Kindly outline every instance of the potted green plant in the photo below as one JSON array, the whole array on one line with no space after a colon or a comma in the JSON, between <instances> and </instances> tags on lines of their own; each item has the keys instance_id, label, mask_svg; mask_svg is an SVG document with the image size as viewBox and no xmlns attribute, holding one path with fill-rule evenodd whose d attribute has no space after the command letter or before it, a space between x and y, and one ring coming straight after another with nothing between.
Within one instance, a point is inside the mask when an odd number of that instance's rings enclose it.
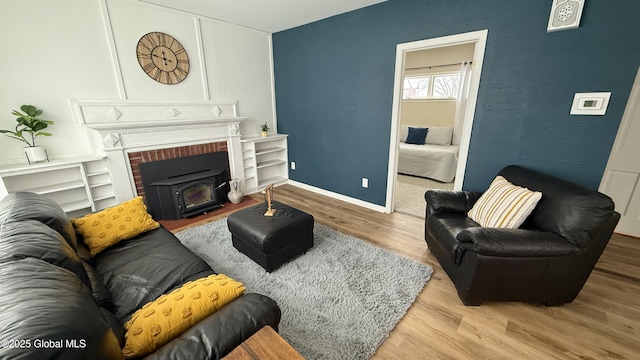
<instances>
[{"instance_id":1,"label":"potted green plant","mask_svg":"<svg viewBox=\"0 0 640 360\"><path fill-rule=\"evenodd\" d=\"M28 145L24 150L29 164L45 160L48 161L48 156L44 147L36 145L36 138L39 136L51 136L51 133L42 131L55 122L38 118L44 112L33 105L23 105L19 108L24 112L13 110L12 114L18 117L16 119L17 124L14 130L0 130L0 132L11 138L21 141Z\"/></svg>"},{"instance_id":2,"label":"potted green plant","mask_svg":"<svg viewBox=\"0 0 640 360\"><path fill-rule=\"evenodd\" d=\"M266 122L260 126L261 130L261 136L263 137L267 137L270 130L270 129Z\"/></svg>"}]
</instances>

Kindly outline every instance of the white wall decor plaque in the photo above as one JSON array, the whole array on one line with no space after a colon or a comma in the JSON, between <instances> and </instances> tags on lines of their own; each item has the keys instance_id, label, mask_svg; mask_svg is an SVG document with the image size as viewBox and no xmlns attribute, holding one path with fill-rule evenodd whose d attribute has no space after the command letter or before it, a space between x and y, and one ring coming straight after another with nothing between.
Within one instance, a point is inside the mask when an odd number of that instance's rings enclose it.
<instances>
[{"instance_id":1,"label":"white wall decor plaque","mask_svg":"<svg viewBox=\"0 0 640 360\"><path fill-rule=\"evenodd\" d=\"M578 28L579 26L585 0L553 0L547 30L548 32Z\"/></svg>"}]
</instances>

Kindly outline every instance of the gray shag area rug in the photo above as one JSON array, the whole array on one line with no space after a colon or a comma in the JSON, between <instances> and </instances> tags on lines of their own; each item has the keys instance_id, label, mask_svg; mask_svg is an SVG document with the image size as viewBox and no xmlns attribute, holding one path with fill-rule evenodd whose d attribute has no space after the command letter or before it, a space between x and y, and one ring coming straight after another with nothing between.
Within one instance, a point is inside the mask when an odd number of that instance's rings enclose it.
<instances>
[{"instance_id":1,"label":"gray shag area rug","mask_svg":"<svg viewBox=\"0 0 640 360\"><path fill-rule=\"evenodd\" d=\"M314 247L273 272L269 273L233 247L225 218L211 223L181 231L176 234L182 243L206 261L216 272L225 274L243 283L249 292L261 293L274 299L283 311L279 329L279 334L307 359L369 359L410 307L432 275L432 268L408 259L316 223L314 227Z\"/></svg>"}]
</instances>

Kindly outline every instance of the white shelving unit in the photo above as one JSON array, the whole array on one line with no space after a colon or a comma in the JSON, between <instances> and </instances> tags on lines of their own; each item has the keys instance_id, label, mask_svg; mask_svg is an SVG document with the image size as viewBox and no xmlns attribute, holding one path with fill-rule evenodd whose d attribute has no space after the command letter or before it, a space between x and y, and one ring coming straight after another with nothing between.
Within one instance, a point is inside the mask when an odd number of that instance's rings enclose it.
<instances>
[{"instance_id":1,"label":"white shelving unit","mask_svg":"<svg viewBox=\"0 0 640 360\"><path fill-rule=\"evenodd\" d=\"M92 201L94 211L98 211L118 204L115 194L109 168L106 159L99 159L101 160L87 161L82 163Z\"/></svg>"},{"instance_id":2,"label":"white shelving unit","mask_svg":"<svg viewBox=\"0 0 640 360\"><path fill-rule=\"evenodd\" d=\"M29 191L46 196L57 202L70 217L75 217L106 208L117 204L107 163L102 157L82 157L78 158L54 160L49 162L27 165L13 165L0 167L0 196L17 191Z\"/></svg>"},{"instance_id":3,"label":"white shelving unit","mask_svg":"<svg viewBox=\"0 0 640 360\"><path fill-rule=\"evenodd\" d=\"M260 191L269 184L274 183L278 185L285 183L288 179L287 135L280 134L277 134L266 137L256 137L246 138L241 140L244 171L244 193L254 193Z\"/></svg>"}]
</instances>

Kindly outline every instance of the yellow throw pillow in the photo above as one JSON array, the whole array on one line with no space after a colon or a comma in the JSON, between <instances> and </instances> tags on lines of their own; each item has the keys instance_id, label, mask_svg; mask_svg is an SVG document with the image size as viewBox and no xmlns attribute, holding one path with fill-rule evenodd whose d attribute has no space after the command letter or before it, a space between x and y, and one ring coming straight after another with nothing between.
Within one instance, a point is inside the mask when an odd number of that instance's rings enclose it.
<instances>
[{"instance_id":1,"label":"yellow throw pillow","mask_svg":"<svg viewBox=\"0 0 640 360\"><path fill-rule=\"evenodd\" d=\"M483 227L518 228L532 212L541 198L542 193L512 184L502 176L497 176L492 182L488 190L484 192L468 213L468 216Z\"/></svg>"},{"instance_id":2,"label":"yellow throw pillow","mask_svg":"<svg viewBox=\"0 0 640 360\"><path fill-rule=\"evenodd\" d=\"M80 218L72 219L72 222L77 232L81 234L90 251L92 257L105 249L116 244L121 241L132 238L142 233L159 227L159 225L148 213L144 204L142 197L138 197L115 206Z\"/></svg>"},{"instance_id":3,"label":"yellow throw pillow","mask_svg":"<svg viewBox=\"0 0 640 360\"><path fill-rule=\"evenodd\" d=\"M246 288L240 283L222 274L210 276L186 283L181 287L146 304L132 315L131 319L125 324L126 333L123 351L125 358L144 356L156 350L197 323L243 294Z\"/></svg>"}]
</instances>

